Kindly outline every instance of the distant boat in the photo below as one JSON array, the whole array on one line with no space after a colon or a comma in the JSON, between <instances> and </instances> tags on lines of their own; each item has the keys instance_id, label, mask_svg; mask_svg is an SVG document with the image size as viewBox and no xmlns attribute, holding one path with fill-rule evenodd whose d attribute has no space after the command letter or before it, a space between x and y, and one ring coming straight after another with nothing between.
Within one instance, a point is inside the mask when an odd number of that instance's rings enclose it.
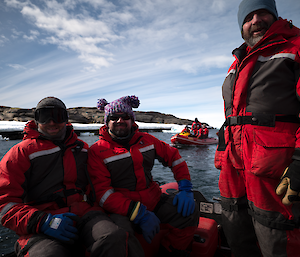
<instances>
[{"instance_id":1,"label":"distant boat","mask_svg":"<svg viewBox=\"0 0 300 257\"><path fill-rule=\"evenodd\" d=\"M216 138L210 137L203 139L199 139L196 137L191 136L190 133L182 132L184 133L179 133L171 137L171 143L176 146L177 145L192 145L196 146L207 145L217 144L218 143L218 139Z\"/></svg>"}]
</instances>

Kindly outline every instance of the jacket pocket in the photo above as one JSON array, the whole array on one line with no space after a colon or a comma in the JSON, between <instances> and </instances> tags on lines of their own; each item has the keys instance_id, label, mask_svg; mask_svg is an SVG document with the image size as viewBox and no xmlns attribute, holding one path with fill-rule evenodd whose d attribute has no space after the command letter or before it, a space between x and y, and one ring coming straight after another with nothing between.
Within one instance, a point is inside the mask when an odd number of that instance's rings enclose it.
<instances>
[{"instance_id":1,"label":"jacket pocket","mask_svg":"<svg viewBox=\"0 0 300 257\"><path fill-rule=\"evenodd\" d=\"M290 164L292 155L294 151L296 138L295 139L295 135L284 132L277 132L271 131L254 129L254 140L252 158L251 172L258 176L261 176L275 178L280 178L286 167Z\"/></svg>"},{"instance_id":2,"label":"jacket pocket","mask_svg":"<svg viewBox=\"0 0 300 257\"><path fill-rule=\"evenodd\" d=\"M220 151L216 150L215 155L214 164L216 168L220 170L222 167L222 161L225 151Z\"/></svg>"}]
</instances>

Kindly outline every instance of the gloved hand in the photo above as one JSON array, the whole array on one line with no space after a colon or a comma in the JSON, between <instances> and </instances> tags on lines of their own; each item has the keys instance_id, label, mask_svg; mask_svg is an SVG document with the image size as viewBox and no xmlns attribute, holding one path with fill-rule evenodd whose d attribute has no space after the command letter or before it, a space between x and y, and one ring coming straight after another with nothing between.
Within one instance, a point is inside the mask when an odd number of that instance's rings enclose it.
<instances>
[{"instance_id":1,"label":"gloved hand","mask_svg":"<svg viewBox=\"0 0 300 257\"><path fill-rule=\"evenodd\" d=\"M180 193L177 193L173 200L173 205L178 205L177 210L177 212L182 214L182 216L186 217L190 215L194 212L195 208L194 194L193 193L191 189L192 189L192 183L188 180L180 180L179 182L178 180L179 192Z\"/></svg>"},{"instance_id":2,"label":"gloved hand","mask_svg":"<svg viewBox=\"0 0 300 257\"><path fill-rule=\"evenodd\" d=\"M159 232L160 228L160 221L156 215L152 212L147 210L145 205L141 204L139 208L138 213L134 220L133 219L133 223L139 225L139 226L142 230L143 237L144 237L146 241L150 244L155 235Z\"/></svg>"},{"instance_id":3,"label":"gloved hand","mask_svg":"<svg viewBox=\"0 0 300 257\"><path fill-rule=\"evenodd\" d=\"M285 205L289 205L297 201L300 201L300 161L296 160L295 159L285 171L281 179L281 181L276 190L276 195L281 195L285 192L286 192L284 198L283 196L282 203Z\"/></svg>"},{"instance_id":4,"label":"gloved hand","mask_svg":"<svg viewBox=\"0 0 300 257\"><path fill-rule=\"evenodd\" d=\"M62 213L64 214L59 214L55 215L49 214L46 217L46 218L41 225L40 231L45 234L60 240L64 242L73 243L78 237L78 231L76 227L75 228L74 220L78 219L78 216L72 213Z\"/></svg>"}]
</instances>

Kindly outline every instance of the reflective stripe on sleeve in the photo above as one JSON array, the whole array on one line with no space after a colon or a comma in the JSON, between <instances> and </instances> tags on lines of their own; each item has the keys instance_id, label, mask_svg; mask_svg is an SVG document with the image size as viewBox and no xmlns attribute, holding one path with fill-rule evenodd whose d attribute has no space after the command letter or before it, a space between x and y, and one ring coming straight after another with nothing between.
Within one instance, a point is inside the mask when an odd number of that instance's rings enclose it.
<instances>
[{"instance_id":1,"label":"reflective stripe on sleeve","mask_svg":"<svg viewBox=\"0 0 300 257\"><path fill-rule=\"evenodd\" d=\"M181 158L177 160L172 163L172 167L176 167L175 166L180 164L181 163L185 161L183 160L185 159Z\"/></svg>"},{"instance_id":2,"label":"reflective stripe on sleeve","mask_svg":"<svg viewBox=\"0 0 300 257\"><path fill-rule=\"evenodd\" d=\"M130 152L125 152L127 153L117 155L110 157L107 158L103 160L106 165L107 163L122 159L127 158L131 156Z\"/></svg>"},{"instance_id":3,"label":"reflective stripe on sleeve","mask_svg":"<svg viewBox=\"0 0 300 257\"><path fill-rule=\"evenodd\" d=\"M258 61L262 62L266 62L273 59L284 58L288 58L294 60L295 60L296 55L295 54L287 53L279 53L271 56L263 57L265 56L260 56L258 57Z\"/></svg>"},{"instance_id":4,"label":"reflective stripe on sleeve","mask_svg":"<svg viewBox=\"0 0 300 257\"><path fill-rule=\"evenodd\" d=\"M99 204L102 208L104 204L108 197L115 192L114 189L111 189L107 190L100 200Z\"/></svg>"},{"instance_id":5,"label":"reflective stripe on sleeve","mask_svg":"<svg viewBox=\"0 0 300 257\"><path fill-rule=\"evenodd\" d=\"M4 207L0 213L0 223L2 226L2 222L1 221L3 216L8 212L11 207L19 203L11 202L9 203Z\"/></svg>"},{"instance_id":6,"label":"reflective stripe on sleeve","mask_svg":"<svg viewBox=\"0 0 300 257\"><path fill-rule=\"evenodd\" d=\"M35 158L45 155L47 155L57 152L61 151L60 147L57 147L50 149L36 152L29 155L29 159L32 160Z\"/></svg>"},{"instance_id":7,"label":"reflective stripe on sleeve","mask_svg":"<svg viewBox=\"0 0 300 257\"><path fill-rule=\"evenodd\" d=\"M141 153L144 152L154 149L154 145L153 144L148 146L147 146L139 149L139 150Z\"/></svg>"}]
</instances>

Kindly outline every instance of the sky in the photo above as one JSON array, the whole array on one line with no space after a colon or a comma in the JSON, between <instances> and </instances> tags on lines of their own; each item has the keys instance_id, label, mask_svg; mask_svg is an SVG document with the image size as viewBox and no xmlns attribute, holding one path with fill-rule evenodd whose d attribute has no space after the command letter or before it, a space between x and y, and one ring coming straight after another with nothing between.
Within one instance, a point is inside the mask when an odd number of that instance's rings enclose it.
<instances>
[{"instance_id":1,"label":"sky","mask_svg":"<svg viewBox=\"0 0 300 257\"><path fill-rule=\"evenodd\" d=\"M104 98L110 102L123 96L136 95L140 101L140 106L134 111L153 111L174 115L179 118L193 120L197 117L201 121L218 128L224 123L223 102L221 88L229 67L233 61L232 50L244 43L237 22L237 13L240 0L74 0L0 0L0 105L21 108L34 108L41 99L48 96L58 97L66 104L67 108L78 107L96 107L98 98ZM295 26L300 27L300 0L276 0L279 17L292 21Z\"/></svg>"}]
</instances>

